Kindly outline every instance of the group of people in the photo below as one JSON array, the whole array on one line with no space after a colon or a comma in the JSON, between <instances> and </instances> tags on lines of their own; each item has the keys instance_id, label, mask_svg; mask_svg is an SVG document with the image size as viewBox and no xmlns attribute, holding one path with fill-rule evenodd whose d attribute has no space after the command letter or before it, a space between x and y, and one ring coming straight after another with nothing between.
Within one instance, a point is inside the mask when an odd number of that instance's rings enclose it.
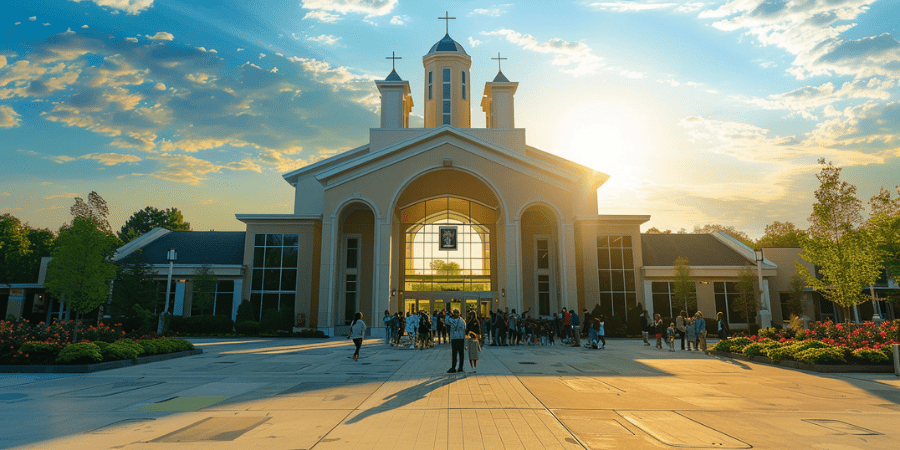
<instances>
[{"instance_id":1,"label":"group of people","mask_svg":"<svg viewBox=\"0 0 900 450\"><path fill-rule=\"evenodd\" d=\"M666 327L659 313L654 315L653 320L649 319L649 313L645 310L641 316L642 320L646 321L646 325L642 333L644 344L650 347L649 336L654 335L656 339L656 348L663 349L663 339L668 345L670 352L675 352L675 340L680 338L681 350L706 351L708 334L702 312L696 311L692 317L683 309L676 318ZM728 326L723 314L720 311L717 315L717 332L720 339L726 339L728 334Z\"/></svg>"}]
</instances>

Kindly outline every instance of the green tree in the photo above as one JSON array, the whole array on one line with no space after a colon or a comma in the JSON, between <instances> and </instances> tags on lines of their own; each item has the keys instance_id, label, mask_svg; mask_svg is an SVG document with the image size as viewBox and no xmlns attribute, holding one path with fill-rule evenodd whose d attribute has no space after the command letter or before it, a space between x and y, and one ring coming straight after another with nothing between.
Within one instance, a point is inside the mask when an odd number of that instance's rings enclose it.
<instances>
[{"instance_id":1,"label":"green tree","mask_svg":"<svg viewBox=\"0 0 900 450\"><path fill-rule=\"evenodd\" d=\"M458 263L454 262L448 262L441 260L434 260L429 263L431 269L442 275L457 275L460 273L461 269Z\"/></svg>"},{"instance_id":2,"label":"green tree","mask_svg":"<svg viewBox=\"0 0 900 450\"><path fill-rule=\"evenodd\" d=\"M164 228L173 231L191 231L190 223L184 221L182 213L176 208L169 208L161 210L151 206L147 207L134 213L125 223L118 233L118 236L124 244L158 227Z\"/></svg>"},{"instance_id":3,"label":"green tree","mask_svg":"<svg viewBox=\"0 0 900 450\"><path fill-rule=\"evenodd\" d=\"M701 227L695 226L692 234L708 234L716 232L723 232L727 234L748 246L753 248L754 244L747 233L738 230L731 226L726 226L718 224L708 224Z\"/></svg>"},{"instance_id":4,"label":"green tree","mask_svg":"<svg viewBox=\"0 0 900 450\"><path fill-rule=\"evenodd\" d=\"M88 201L86 202L80 197L75 197L75 203L70 209L71 214L76 218L94 219L96 227L107 234L112 234L112 230L108 220L109 211L107 203L97 192L93 191L88 195Z\"/></svg>"},{"instance_id":5,"label":"green tree","mask_svg":"<svg viewBox=\"0 0 900 450\"><path fill-rule=\"evenodd\" d=\"M102 226L95 219L76 217L70 227L61 230L53 249L53 259L48 267L46 286L47 291L59 298L65 298L66 305L80 315L96 308L106 301L109 294L109 284L116 276L116 266L110 260L117 246L117 239L98 228ZM77 340L77 325L73 337L73 342Z\"/></svg>"},{"instance_id":6,"label":"green tree","mask_svg":"<svg viewBox=\"0 0 900 450\"><path fill-rule=\"evenodd\" d=\"M770 247L800 247L799 235L802 231L796 227L792 222L783 222L775 221L774 223L765 227L764 235L756 242L755 248Z\"/></svg>"},{"instance_id":7,"label":"green tree","mask_svg":"<svg viewBox=\"0 0 900 450\"><path fill-rule=\"evenodd\" d=\"M116 278L113 285L113 291L110 306L110 315L116 318L133 329L140 329L146 332L155 331L155 309L158 296L157 285L152 276L152 272L147 264L147 260L142 250L138 250L134 255L128 258L128 262L119 264Z\"/></svg>"},{"instance_id":8,"label":"green tree","mask_svg":"<svg viewBox=\"0 0 900 450\"><path fill-rule=\"evenodd\" d=\"M875 195L869 200L870 210L870 215L872 218L885 217L895 217L900 215L900 196L896 198L892 198L891 192L883 187L881 187L879 193ZM898 195L900 195L900 187L896 187Z\"/></svg>"},{"instance_id":9,"label":"green tree","mask_svg":"<svg viewBox=\"0 0 900 450\"><path fill-rule=\"evenodd\" d=\"M697 305L696 290L696 284L692 277L691 269L687 257L679 257L674 262L674 266L676 273L675 279L673 283L673 298L681 305L683 305L685 311L692 313L696 310Z\"/></svg>"},{"instance_id":10,"label":"green tree","mask_svg":"<svg viewBox=\"0 0 900 450\"><path fill-rule=\"evenodd\" d=\"M790 286L790 297L788 305L789 313L798 317L803 315L803 292L807 284L807 279L801 272L799 268L796 268L794 273L791 275ZM796 265L801 265L798 261Z\"/></svg>"},{"instance_id":11,"label":"green tree","mask_svg":"<svg viewBox=\"0 0 900 450\"><path fill-rule=\"evenodd\" d=\"M36 281L39 273L41 258L50 256L52 246L55 236L50 230L31 228L28 224L24 224L17 218L9 214L2 214L0 218L0 283L31 283Z\"/></svg>"},{"instance_id":12,"label":"green tree","mask_svg":"<svg viewBox=\"0 0 900 450\"><path fill-rule=\"evenodd\" d=\"M29 254L29 248L28 231L18 218L9 214L2 214L0 218L0 283L27 282L35 280L29 280L23 265Z\"/></svg>"},{"instance_id":13,"label":"green tree","mask_svg":"<svg viewBox=\"0 0 900 450\"><path fill-rule=\"evenodd\" d=\"M749 267L745 267L738 273L738 280L735 286L737 295L734 299L729 298L729 303L733 308L742 312L750 331L751 324L755 319L758 303L756 296L758 291L757 286L757 274Z\"/></svg>"},{"instance_id":14,"label":"green tree","mask_svg":"<svg viewBox=\"0 0 900 450\"><path fill-rule=\"evenodd\" d=\"M885 268L889 276L896 281L900 280L900 197L892 199L889 190L882 188L879 193L871 198L869 202L870 208L870 217L866 225L875 240L876 244L883 253ZM896 189L900 195L900 186Z\"/></svg>"},{"instance_id":15,"label":"green tree","mask_svg":"<svg viewBox=\"0 0 900 450\"><path fill-rule=\"evenodd\" d=\"M195 270L195 275L192 281L193 286L192 293L192 310L198 311L199 315L203 315L208 311L212 309L214 305L217 279L212 273L210 265L205 264Z\"/></svg>"},{"instance_id":16,"label":"green tree","mask_svg":"<svg viewBox=\"0 0 900 450\"><path fill-rule=\"evenodd\" d=\"M809 219L811 225L808 231L800 235L802 258L818 267L819 279L803 266L799 266L811 287L843 309L845 320L849 320L850 307L869 300L862 290L875 283L884 269L883 251L878 247L874 233L864 229L857 229L861 221L862 202L855 196L856 187L840 178L841 169L820 159L821 171L817 176L821 186L815 192L816 202L813 206L813 212Z\"/></svg>"}]
</instances>

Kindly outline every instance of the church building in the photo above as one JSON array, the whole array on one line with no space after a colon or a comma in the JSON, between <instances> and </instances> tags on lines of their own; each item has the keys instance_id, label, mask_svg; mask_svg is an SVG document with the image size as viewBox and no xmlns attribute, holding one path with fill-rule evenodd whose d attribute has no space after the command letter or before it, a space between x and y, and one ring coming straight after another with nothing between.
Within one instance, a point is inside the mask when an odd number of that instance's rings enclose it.
<instances>
[{"instance_id":1,"label":"church building","mask_svg":"<svg viewBox=\"0 0 900 450\"><path fill-rule=\"evenodd\" d=\"M687 256L695 283L697 306L708 318L723 310L736 328L746 321L730 305L739 273L748 267L761 277L761 322L766 325L786 319L785 297L800 249L766 249L765 258L758 258L753 250L722 232L705 235L641 235L640 228L650 215L604 215L597 194L609 176L527 144L526 130L515 126L515 96L519 85L500 72L484 85L480 97L470 73L473 58L449 34L438 40L422 58L424 128L409 128L409 116L415 100L408 83L394 69L383 81L374 81L381 95L381 127L369 129L369 141L353 149L282 175L294 189L293 211L277 214L238 213L235 218L246 225L245 232L172 232L158 228L120 248L116 259L126 258L140 248L162 281L172 270L169 310L182 315L191 315L191 278L204 267L219 279L213 313L235 317L239 303L249 300L257 320L265 309L291 310L296 316L296 328L320 328L330 335L342 332L358 310L379 336L383 312L451 309L487 311L508 309L546 317L565 308L580 311L598 306L611 323L625 323L638 305L669 318L683 309L673 297L674 259ZM821 317L827 314L820 299L806 304L808 317ZM482 106L484 127L472 127L472 101ZM167 250L176 248L177 261L166 260ZM613 151L600 148L583 151Z\"/></svg>"}]
</instances>

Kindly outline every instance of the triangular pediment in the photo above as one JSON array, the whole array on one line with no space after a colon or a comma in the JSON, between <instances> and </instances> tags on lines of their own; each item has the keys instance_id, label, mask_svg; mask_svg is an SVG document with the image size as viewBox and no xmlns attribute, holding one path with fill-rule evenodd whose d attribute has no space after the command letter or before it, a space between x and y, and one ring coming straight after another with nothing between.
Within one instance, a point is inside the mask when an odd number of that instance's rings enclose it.
<instances>
[{"instance_id":1,"label":"triangular pediment","mask_svg":"<svg viewBox=\"0 0 900 450\"><path fill-rule=\"evenodd\" d=\"M608 175L532 147L524 145L524 131L521 148L515 149L496 143L463 129L447 126L432 129L424 129L410 137L376 149L372 152L373 143L333 157L284 175L285 179L293 184L300 178L312 176L326 187L337 185L432 150L443 145L448 144L529 176L551 183L569 185L580 180L586 180L593 186L597 187L608 179Z\"/></svg>"}]
</instances>

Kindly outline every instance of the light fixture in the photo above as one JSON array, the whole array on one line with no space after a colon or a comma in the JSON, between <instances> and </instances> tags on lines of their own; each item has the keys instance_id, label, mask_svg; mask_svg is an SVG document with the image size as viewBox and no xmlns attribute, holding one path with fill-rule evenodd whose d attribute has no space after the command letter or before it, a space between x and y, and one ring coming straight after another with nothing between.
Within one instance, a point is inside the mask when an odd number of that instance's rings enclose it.
<instances>
[{"instance_id":1,"label":"light fixture","mask_svg":"<svg viewBox=\"0 0 900 450\"><path fill-rule=\"evenodd\" d=\"M504 299L506 295L505 288L502 288L501 291L501 297L504 297Z\"/></svg>"},{"instance_id":2,"label":"light fixture","mask_svg":"<svg viewBox=\"0 0 900 450\"><path fill-rule=\"evenodd\" d=\"M391 292L391 297L395 297L396 295L396 291L397 293L396 289L392 289Z\"/></svg>"},{"instance_id":3,"label":"light fixture","mask_svg":"<svg viewBox=\"0 0 900 450\"><path fill-rule=\"evenodd\" d=\"M760 263L763 262L764 258L763 254L763 250L761 248L759 249L755 249L755 252L756 262Z\"/></svg>"}]
</instances>

